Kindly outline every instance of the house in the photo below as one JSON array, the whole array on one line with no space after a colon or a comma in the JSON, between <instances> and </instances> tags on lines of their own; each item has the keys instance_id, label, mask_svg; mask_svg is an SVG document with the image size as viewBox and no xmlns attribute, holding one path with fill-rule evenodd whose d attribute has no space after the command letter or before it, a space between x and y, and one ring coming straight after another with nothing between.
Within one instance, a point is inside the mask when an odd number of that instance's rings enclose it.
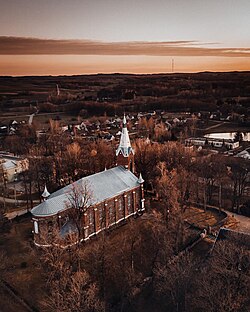
<instances>
[{"instance_id":1,"label":"house","mask_svg":"<svg viewBox=\"0 0 250 312\"><path fill-rule=\"evenodd\" d=\"M134 173L134 151L131 146L127 128L126 119L124 115L121 137L119 145L116 151L117 161L117 166L113 168L85 177L51 194L48 191L46 187L42 195L44 201L40 204L31 210L34 227L34 241L37 246L49 246L53 244L53 238L49 239L47 235L43 236L44 232L49 231L56 228L60 234L62 245L66 247L68 243L67 238L71 234L75 235L75 239L74 243L84 241L104 230L121 223L125 220L131 217L141 213L145 210L144 201L144 197L143 180L141 176L137 177ZM72 209L80 209L82 216L78 224L70 217ZM74 202L72 204L72 198L74 198Z\"/></svg>"},{"instance_id":2,"label":"house","mask_svg":"<svg viewBox=\"0 0 250 312\"><path fill-rule=\"evenodd\" d=\"M239 141L235 141L231 139L221 139L217 138L199 137L192 137L185 140L185 145L188 146L193 145L198 146L202 146L209 145L212 147L216 148L220 148L224 146L230 150L231 150L235 149L239 147Z\"/></svg>"},{"instance_id":3,"label":"house","mask_svg":"<svg viewBox=\"0 0 250 312\"><path fill-rule=\"evenodd\" d=\"M4 125L0 125L0 137L1 135L4 136L8 134L8 126Z\"/></svg>"},{"instance_id":4,"label":"house","mask_svg":"<svg viewBox=\"0 0 250 312\"><path fill-rule=\"evenodd\" d=\"M236 157L239 157L250 160L250 148L248 148L242 151L237 154L236 153Z\"/></svg>"},{"instance_id":5,"label":"house","mask_svg":"<svg viewBox=\"0 0 250 312\"><path fill-rule=\"evenodd\" d=\"M0 165L2 168L5 180L5 182L12 182L18 179L18 175L22 172L28 169L29 164L27 159L26 158L22 158L10 155L11 154L0 154Z\"/></svg>"}]
</instances>

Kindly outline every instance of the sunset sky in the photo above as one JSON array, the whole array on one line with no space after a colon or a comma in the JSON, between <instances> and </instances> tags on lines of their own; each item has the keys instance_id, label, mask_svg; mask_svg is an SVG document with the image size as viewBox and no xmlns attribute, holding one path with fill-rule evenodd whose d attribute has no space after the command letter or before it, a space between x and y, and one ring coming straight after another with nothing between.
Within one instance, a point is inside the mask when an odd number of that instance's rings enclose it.
<instances>
[{"instance_id":1,"label":"sunset sky","mask_svg":"<svg viewBox=\"0 0 250 312\"><path fill-rule=\"evenodd\" d=\"M0 0L0 75L61 75L122 72L127 73L154 73L171 72L171 63L174 58L174 72L250 70L250 0L244 0L140 0L7 0Z\"/></svg>"}]
</instances>

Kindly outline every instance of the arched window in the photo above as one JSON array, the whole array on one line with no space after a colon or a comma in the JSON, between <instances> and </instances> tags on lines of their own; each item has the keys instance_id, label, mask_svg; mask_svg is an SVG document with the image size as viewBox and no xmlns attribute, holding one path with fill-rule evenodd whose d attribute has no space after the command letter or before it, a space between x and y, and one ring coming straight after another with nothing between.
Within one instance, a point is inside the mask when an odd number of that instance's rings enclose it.
<instances>
[{"instance_id":1,"label":"arched window","mask_svg":"<svg viewBox=\"0 0 250 312\"><path fill-rule=\"evenodd\" d=\"M118 218L119 220L123 218L124 218L124 201L122 197L120 197L118 201Z\"/></svg>"},{"instance_id":2,"label":"arched window","mask_svg":"<svg viewBox=\"0 0 250 312\"><path fill-rule=\"evenodd\" d=\"M38 234L39 232L38 222L36 221L34 221L34 230L35 234Z\"/></svg>"},{"instance_id":3,"label":"arched window","mask_svg":"<svg viewBox=\"0 0 250 312\"><path fill-rule=\"evenodd\" d=\"M99 224L101 229L105 227L105 215L103 209L104 208L100 205L98 208L99 218Z\"/></svg>"},{"instance_id":4,"label":"arched window","mask_svg":"<svg viewBox=\"0 0 250 312\"><path fill-rule=\"evenodd\" d=\"M108 204L108 209L109 225L110 225L114 224L116 220L115 219L115 208L114 203L113 201L109 201Z\"/></svg>"},{"instance_id":5,"label":"arched window","mask_svg":"<svg viewBox=\"0 0 250 312\"><path fill-rule=\"evenodd\" d=\"M128 209L128 213L129 215L133 213L133 205L132 194L130 193L128 194L127 195L127 199Z\"/></svg>"}]
</instances>

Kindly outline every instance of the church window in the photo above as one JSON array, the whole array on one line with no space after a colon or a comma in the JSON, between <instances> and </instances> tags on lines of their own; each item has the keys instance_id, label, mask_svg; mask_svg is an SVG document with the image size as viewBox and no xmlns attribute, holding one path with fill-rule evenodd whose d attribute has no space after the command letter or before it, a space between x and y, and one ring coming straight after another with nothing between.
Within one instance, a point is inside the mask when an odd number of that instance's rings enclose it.
<instances>
[{"instance_id":1,"label":"church window","mask_svg":"<svg viewBox=\"0 0 250 312\"><path fill-rule=\"evenodd\" d=\"M119 211L121 211L122 213L123 209L123 200L121 197L119 200Z\"/></svg>"},{"instance_id":2,"label":"church window","mask_svg":"<svg viewBox=\"0 0 250 312\"><path fill-rule=\"evenodd\" d=\"M34 221L34 230L35 234L38 234L39 231L38 226L38 222L36 221Z\"/></svg>"},{"instance_id":3,"label":"church window","mask_svg":"<svg viewBox=\"0 0 250 312\"><path fill-rule=\"evenodd\" d=\"M101 207L100 206L98 211L99 213L99 221L100 225L102 225L104 221L104 217L103 208Z\"/></svg>"},{"instance_id":4,"label":"church window","mask_svg":"<svg viewBox=\"0 0 250 312\"><path fill-rule=\"evenodd\" d=\"M127 199L128 209L128 214L131 214L133 211L132 198L131 194L132 195L131 193L127 195Z\"/></svg>"},{"instance_id":5,"label":"church window","mask_svg":"<svg viewBox=\"0 0 250 312\"><path fill-rule=\"evenodd\" d=\"M115 223L115 211L114 202L110 201L108 204L108 208L109 220L109 224L111 224Z\"/></svg>"},{"instance_id":6,"label":"church window","mask_svg":"<svg viewBox=\"0 0 250 312\"><path fill-rule=\"evenodd\" d=\"M120 197L118 201L118 219L120 219L124 218L124 201L122 197Z\"/></svg>"}]
</instances>

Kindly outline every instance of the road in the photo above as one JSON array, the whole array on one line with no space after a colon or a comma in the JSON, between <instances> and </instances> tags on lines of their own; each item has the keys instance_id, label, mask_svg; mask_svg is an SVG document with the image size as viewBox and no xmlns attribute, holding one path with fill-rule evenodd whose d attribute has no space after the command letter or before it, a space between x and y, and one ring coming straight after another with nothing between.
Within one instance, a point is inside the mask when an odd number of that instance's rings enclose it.
<instances>
[{"instance_id":1,"label":"road","mask_svg":"<svg viewBox=\"0 0 250 312\"><path fill-rule=\"evenodd\" d=\"M238 225L238 229L241 233L242 232L250 234L250 218L242 215L236 214L235 213L231 215L239 222ZM229 214L228 211L227 213Z\"/></svg>"},{"instance_id":2,"label":"road","mask_svg":"<svg viewBox=\"0 0 250 312\"><path fill-rule=\"evenodd\" d=\"M17 216L20 216L28 212L27 208L18 209L18 208L15 210L13 210L9 212L5 213L5 216L9 219L13 219ZM10 198L6 198L0 197L0 202L4 202L9 204L13 204L13 206L14 206L16 202L15 199ZM20 206L20 204L26 205L27 201L25 200L17 200L17 202ZM33 207L41 202L38 200L33 200Z\"/></svg>"},{"instance_id":3,"label":"road","mask_svg":"<svg viewBox=\"0 0 250 312\"><path fill-rule=\"evenodd\" d=\"M206 132L210 130L218 127L228 122L219 122L219 123L209 127L205 129Z\"/></svg>"},{"instance_id":4,"label":"road","mask_svg":"<svg viewBox=\"0 0 250 312\"><path fill-rule=\"evenodd\" d=\"M11 203L16 204L14 203L22 204L26 204L27 201L25 200L17 200L10 198L8 198L0 196L0 202Z\"/></svg>"}]
</instances>

